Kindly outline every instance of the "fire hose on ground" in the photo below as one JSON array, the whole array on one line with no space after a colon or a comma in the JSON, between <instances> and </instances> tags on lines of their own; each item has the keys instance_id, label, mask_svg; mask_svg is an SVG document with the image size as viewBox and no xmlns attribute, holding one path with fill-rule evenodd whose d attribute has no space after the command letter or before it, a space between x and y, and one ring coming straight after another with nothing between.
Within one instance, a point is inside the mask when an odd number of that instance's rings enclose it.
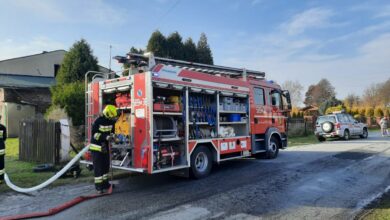
<instances>
[{"instance_id":1,"label":"fire hose on ground","mask_svg":"<svg viewBox=\"0 0 390 220\"><path fill-rule=\"evenodd\" d=\"M52 183L63 175L72 165L76 163L89 148L90 147L86 146L62 169L49 179L46 181L36 186L29 188L22 188L15 185L11 182L7 174L8 173L5 173L4 178L5 181L8 186L15 191L22 193L28 193L39 190L47 186Z\"/></svg>"},{"instance_id":2,"label":"fire hose on ground","mask_svg":"<svg viewBox=\"0 0 390 220\"><path fill-rule=\"evenodd\" d=\"M102 194L96 194L84 196L80 196L73 199L59 206L52 208L45 212L40 212L24 214L19 215L11 216L0 217L0 220L22 219L48 216L56 214L64 210L84 201L102 196L112 194L112 186L107 192ZM46 181L36 186L29 188L22 188L15 185L11 182L7 174L5 172L4 179L8 186L15 191L22 193L28 193L39 190L47 186L52 183L59 178L74 164L81 158L83 154L89 150L89 146L86 146L62 169L49 179Z\"/></svg>"}]
</instances>

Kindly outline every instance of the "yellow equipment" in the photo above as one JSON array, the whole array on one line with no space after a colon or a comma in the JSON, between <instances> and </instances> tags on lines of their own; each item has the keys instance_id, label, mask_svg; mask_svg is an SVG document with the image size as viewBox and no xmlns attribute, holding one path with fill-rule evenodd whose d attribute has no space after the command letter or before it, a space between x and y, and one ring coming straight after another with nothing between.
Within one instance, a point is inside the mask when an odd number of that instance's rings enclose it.
<instances>
[{"instance_id":1,"label":"yellow equipment","mask_svg":"<svg viewBox=\"0 0 390 220\"><path fill-rule=\"evenodd\" d=\"M130 113L126 113L122 112L120 116L116 122L115 127L115 133L117 134L130 135L131 128L131 122Z\"/></svg>"}]
</instances>

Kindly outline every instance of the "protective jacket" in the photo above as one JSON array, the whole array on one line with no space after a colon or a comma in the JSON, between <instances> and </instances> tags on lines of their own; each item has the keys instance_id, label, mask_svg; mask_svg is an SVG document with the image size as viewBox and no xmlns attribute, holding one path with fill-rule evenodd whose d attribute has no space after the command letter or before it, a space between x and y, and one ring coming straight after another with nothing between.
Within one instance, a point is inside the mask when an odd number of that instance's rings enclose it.
<instances>
[{"instance_id":1,"label":"protective jacket","mask_svg":"<svg viewBox=\"0 0 390 220\"><path fill-rule=\"evenodd\" d=\"M95 121L92 126L92 134L90 144L91 142L90 149L91 151L104 152L108 152L108 144L107 137L111 134L115 133L115 121L107 118L104 116L99 116Z\"/></svg>"},{"instance_id":2,"label":"protective jacket","mask_svg":"<svg viewBox=\"0 0 390 220\"><path fill-rule=\"evenodd\" d=\"M6 128L4 125L0 124L0 184L4 178L5 168L4 170L5 156L5 141L7 137L7 133Z\"/></svg>"}]
</instances>

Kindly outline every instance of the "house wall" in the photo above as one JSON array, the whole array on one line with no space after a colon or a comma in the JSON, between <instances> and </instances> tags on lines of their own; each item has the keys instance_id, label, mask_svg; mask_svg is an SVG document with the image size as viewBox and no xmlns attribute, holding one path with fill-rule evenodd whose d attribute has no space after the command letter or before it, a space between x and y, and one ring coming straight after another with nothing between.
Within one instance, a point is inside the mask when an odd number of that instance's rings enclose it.
<instances>
[{"instance_id":1,"label":"house wall","mask_svg":"<svg viewBox=\"0 0 390 220\"><path fill-rule=\"evenodd\" d=\"M56 64L60 65L63 59L66 52L63 50L58 50L56 51L48 52L36 55L29 56L12 59L0 61L0 73L4 73L18 75L44 76L49 77L54 77L54 65Z\"/></svg>"},{"instance_id":2,"label":"house wall","mask_svg":"<svg viewBox=\"0 0 390 220\"><path fill-rule=\"evenodd\" d=\"M35 107L30 105L25 105L14 103L3 102L2 105L2 109L4 117L3 122L4 124L7 128L7 136L10 137L18 137L19 133L19 124L21 120L30 118L35 116Z\"/></svg>"},{"instance_id":3,"label":"house wall","mask_svg":"<svg viewBox=\"0 0 390 220\"><path fill-rule=\"evenodd\" d=\"M36 110L38 114L44 114L51 103L51 96L50 89L48 88L26 88L20 89L22 88L16 89L4 88L4 89L0 89L0 102L1 101L12 103L26 104L31 105L36 107ZM3 99L1 99L1 94L3 94ZM1 90L3 91L2 93Z\"/></svg>"},{"instance_id":4,"label":"house wall","mask_svg":"<svg viewBox=\"0 0 390 220\"><path fill-rule=\"evenodd\" d=\"M0 102L3 102L4 100L4 89L2 88L0 88ZM1 112L1 111L0 110L0 112Z\"/></svg>"}]
</instances>

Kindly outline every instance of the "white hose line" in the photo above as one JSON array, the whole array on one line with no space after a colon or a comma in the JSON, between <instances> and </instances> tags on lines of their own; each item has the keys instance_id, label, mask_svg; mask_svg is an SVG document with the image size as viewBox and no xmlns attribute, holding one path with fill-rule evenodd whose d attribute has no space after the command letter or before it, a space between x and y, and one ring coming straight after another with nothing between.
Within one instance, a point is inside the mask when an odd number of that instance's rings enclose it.
<instances>
[{"instance_id":1,"label":"white hose line","mask_svg":"<svg viewBox=\"0 0 390 220\"><path fill-rule=\"evenodd\" d=\"M64 174L73 164L77 162L80 158L89 148L89 146L86 146L62 169L49 179L39 185L29 188L22 188L15 185L11 182L7 174L5 172L4 178L6 183L9 187L15 191L23 193L27 193L42 189L43 188L47 186L56 180Z\"/></svg>"}]
</instances>

